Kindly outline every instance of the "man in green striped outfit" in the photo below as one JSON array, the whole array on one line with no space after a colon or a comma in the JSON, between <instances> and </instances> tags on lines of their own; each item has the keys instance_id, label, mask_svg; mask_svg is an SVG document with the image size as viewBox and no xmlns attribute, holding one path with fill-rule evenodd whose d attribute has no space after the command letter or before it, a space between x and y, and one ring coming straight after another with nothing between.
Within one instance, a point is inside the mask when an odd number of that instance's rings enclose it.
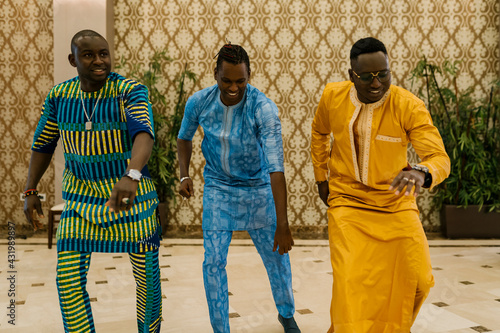
<instances>
[{"instance_id":1,"label":"man in green striped outfit","mask_svg":"<svg viewBox=\"0 0 500 333\"><path fill-rule=\"evenodd\" d=\"M43 215L36 187L49 164L59 138L64 149L65 165L62 193L65 204L57 232L57 250L58 254L57 283L65 332L95 332L89 298L86 288L86 278L92 252L128 252L137 286L137 319L139 332L159 332L161 319L161 293L158 251L161 232L155 213L158 202L157 195L146 165L152 149L154 137L151 107L146 86L111 72L111 61L108 43L102 36L91 30L81 30L71 40L71 53L68 57L70 64L77 68L78 76L53 87L46 98L34 137L26 190L24 210L28 221L33 224L33 212Z\"/></svg>"}]
</instances>

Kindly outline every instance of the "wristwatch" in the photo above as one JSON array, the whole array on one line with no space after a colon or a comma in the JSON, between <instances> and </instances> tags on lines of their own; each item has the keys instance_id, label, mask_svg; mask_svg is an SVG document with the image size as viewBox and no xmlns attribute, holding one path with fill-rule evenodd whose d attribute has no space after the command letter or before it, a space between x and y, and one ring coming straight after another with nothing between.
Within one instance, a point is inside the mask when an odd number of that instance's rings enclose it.
<instances>
[{"instance_id":1,"label":"wristwatch","mask_svg":"<svg viewBox=\"0 0 500 333\"><path fill-rule=\"evenodd\" d=\"M416 170L424 173L425 174L424 183L422 187L425 188L429 188L432 183L432 176L429 172L429 171L428 167L420 165L417 164L412 167L413 170Z\"/></svg>"},{"instance_id":2,"label":"wristwatch","mask_svg":"<svg viewBox=\"0 0 500 333\"><path fill-rule=\"evenodd\" d=\"M142 173L138 170L134 169L129 169L131 170L126 171L124 175L135 181L140 181L142 177Z\"/></svg>"},{"instance_id":3,"label":"wristwatch","mask_svg":"<svg viewBox=\"0 0 500 333\"><path fill-rule=\"evenodd\" d=\"M418 165L418 164L414 166L413 165L412 169L426 173L430 172L429 171L429 170L426 166Z\"/></svg>"}]
</instances>

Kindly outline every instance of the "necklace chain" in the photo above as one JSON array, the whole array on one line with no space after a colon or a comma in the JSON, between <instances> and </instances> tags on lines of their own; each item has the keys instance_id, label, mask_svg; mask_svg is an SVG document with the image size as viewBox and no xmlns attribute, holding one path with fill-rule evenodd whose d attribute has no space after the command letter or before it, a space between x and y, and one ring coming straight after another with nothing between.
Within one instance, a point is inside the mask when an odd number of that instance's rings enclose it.
<instances>
[{"instance_id":1,"label":"necklace chain","mask_svg":"<svg viewBox=\"0 0 500 333\"><path fill-rule=\"evenodd\" d=\"M97 106L100 100L102 92L102 88L101 90L98 97L95 105L94 106L92 113L89 118L86 110L83 99L83 93L81 89L80 90L80 98L85 115L87 119L86 125L88 123L92 124L91 123L91 120L95 112Z\"/></svg>"}]
</instances>

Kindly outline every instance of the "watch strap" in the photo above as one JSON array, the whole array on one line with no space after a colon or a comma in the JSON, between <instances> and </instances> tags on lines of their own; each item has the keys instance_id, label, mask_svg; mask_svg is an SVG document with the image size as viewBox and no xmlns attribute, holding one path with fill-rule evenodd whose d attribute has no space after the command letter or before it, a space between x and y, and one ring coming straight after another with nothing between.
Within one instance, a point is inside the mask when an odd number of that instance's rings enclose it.
<instances>
[{"instance_id":1,"label":"watch strap","mask_svg":"<svg viewBox=\"0 0 500 333\"><path fill-rule=\"evenodd\" d=\"M419 171L424 172L425 176L424 180L424 184L421 186L424 188L429 188L432 184L432 176L429 171L429 170L426 166L418 165L418 164L412 167L412 169Z\"/></svg>"}]
</instances>

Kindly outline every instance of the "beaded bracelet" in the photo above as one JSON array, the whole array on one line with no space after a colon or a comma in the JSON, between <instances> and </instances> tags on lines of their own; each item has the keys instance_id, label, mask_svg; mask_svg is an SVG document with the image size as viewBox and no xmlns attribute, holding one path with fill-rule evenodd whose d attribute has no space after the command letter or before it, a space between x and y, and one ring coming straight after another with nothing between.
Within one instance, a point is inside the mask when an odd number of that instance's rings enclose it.
<instances>
[{"instance_id":1,"label":"beaded bracelet","mask_svg":"<svg viewBox=\"0 0 500 333\"><path fill-rule=\"evenodd\" d=\"M38 195L38 191L35 189L28 189L30 190L26 190L23 194L23 198L24 200L27 196L34 195Z\"/></svg>"}]
</instances>

